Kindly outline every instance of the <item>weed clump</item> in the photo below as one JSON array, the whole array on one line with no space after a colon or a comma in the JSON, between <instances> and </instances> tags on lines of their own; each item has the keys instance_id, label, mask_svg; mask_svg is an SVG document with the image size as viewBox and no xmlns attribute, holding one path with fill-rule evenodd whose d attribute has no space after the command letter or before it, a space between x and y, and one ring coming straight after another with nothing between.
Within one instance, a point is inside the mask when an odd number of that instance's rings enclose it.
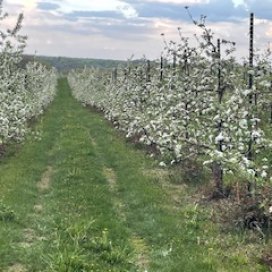
<instances>
[{"instance_id":1,"label":"weed clump","mask_svg":"<svg viewBox=\"0 0 272 272\"><path fill-rule=\"evenodd\" d=\"M95 255L105 262L111 265L125 264L127 261L129 254L129 249L125 248L124 249L117 246L113 246L112 242L109 237L109 231L105 228L100 236L98 236L94 237L88 241L89 242L85 244L85 248L89 250Z\"/></svg>"},{"instance_id":2,"label":"weed clump","mask_svg":"<svg viewBox=\"0 0 272 272\"><path fill-rule=\"evenodd\" d=\"M264 200L259 196L260 197L252 198L245 198L241 204L240 207L238 215L238 221L239 225L245 228L250 229L257 230L263 236L264 236L264 232L271 232L272 220L271 206L264 202Z\"/></svg>"},{"instance_id":3,"label":"weed clump","mask_svg":"<svg viewBox=\"0 0 272 272\"><path fill-rule=\"evenodd\" d=\"M50 256L47 260L47 264L50 269L49 271L70 272L80 272L91 271L102 272L106 270L108 271L120 271L119 267L126 267L128 271L131 267L131 263L129 262L130 256L130 251L127 247L123 248L119 246L114 246L109 236L109 231L105 229L97 235L94 234L92 227L93 221L88 224L84 223L77 223L69 227L59 226L54 234L55 254L50 254ZM112 270L107 270L107 269L117 266Z\"/></svg>"},{"instance_id":4,"label":"weed clump","mask_svg":"<svg viewBox=\"0 0 272 272\"><path fill-rule=\"evenodd\" d=\"M1 201L0 202L0 221L14 221L16 217L15 214L15 212L8 206Z\"/></svg>"},{"instance_id":5,"label":"weed clump","mask_svg":"<svg viewBox=\"0 0 272 272\"><path fill-rule=\"evenodd\" d=\"M213 214L215 218L226 226L229 225L230 227L235 226L239 229L245 229L252 230L259 234L264 239L267 235L271 235L272 225L272 197L271 199L272 188L268 188L267 186L263 188L259 188L256 192L254 196L249 195L247 189L240 186L236 188L231 187L229 196L216 203L213 203L214 209L215 214Z\"/></svg>"}]
</instances>

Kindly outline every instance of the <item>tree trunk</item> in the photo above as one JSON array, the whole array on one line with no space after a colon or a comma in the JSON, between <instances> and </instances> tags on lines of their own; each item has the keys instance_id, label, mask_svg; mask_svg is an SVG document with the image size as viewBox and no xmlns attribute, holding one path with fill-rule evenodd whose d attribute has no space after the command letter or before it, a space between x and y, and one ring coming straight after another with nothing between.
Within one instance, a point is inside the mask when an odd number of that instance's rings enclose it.
<instances>
[{"instance_id":1,"label":"tree trunk","mask_svg":"<svg viewBox=\"0 0 272 272\"><path fill-rule=\"evenodd\" d=\"M213 180L214 182L216 192L215 193L219 196L224 196L223 183L223 171L221 167L220 163L216 162L213 162L212 169Z\"/></svg>"}]
</instances>

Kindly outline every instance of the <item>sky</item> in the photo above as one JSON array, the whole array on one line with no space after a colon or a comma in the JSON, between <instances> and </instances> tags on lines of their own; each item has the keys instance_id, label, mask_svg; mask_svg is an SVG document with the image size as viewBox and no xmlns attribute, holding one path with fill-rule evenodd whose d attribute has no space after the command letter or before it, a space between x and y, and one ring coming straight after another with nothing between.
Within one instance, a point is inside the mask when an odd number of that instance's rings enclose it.
<instances>
[{"instance_id":1,"label":"sky","mask_svg":"<svg viewBox=\"0 0 272 272\"><path fill-rule=\"evenodd\" d=\"M179 41L178 28L185 37L190 37L194 43L194 33L199 33L199 29L194 25L185 8L187 6L196 21L203 15L207 16L206 23L207 27L212 29L215 38L220 38L236 42L237 50L235 54L238 58L247 57L248 51L248 25L250 12L255 12L255 47L264 50L272 43L272 0L3 0L3 12L7 11L11 15L0 26L11 26L16 21L16 17L20 12L24 12L24 19L22 33L28 36L26 53L40 55L111 59L117 59L140 58L144 56L150 59L156 59L160 57L164 47L161 33L164 33L164 39L168 40Z\"/></svg>"}]
</instances>

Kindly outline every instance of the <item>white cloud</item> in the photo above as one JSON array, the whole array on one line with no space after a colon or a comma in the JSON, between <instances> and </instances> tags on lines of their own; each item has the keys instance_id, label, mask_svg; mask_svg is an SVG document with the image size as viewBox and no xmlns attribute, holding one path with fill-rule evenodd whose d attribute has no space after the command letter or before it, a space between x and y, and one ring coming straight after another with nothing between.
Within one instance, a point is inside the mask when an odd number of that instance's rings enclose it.
<instances>
[{"instance_id":1,"label":"white cloud","mask_svg":"<svg viewBox=\"0 0 272 272\"><path fill-rule=\"evenodd\" d=\"M210 0L144 0L147 2L157 2L164 3L181 4L187 5L194 4L205 4L210 2Z\"/></svg>"},{"instance_id":2,"label":"white cloud","mask_svg":"<svg viewBox=\"0 0 272 272\"><path fill-rule=\"evenodd\" d=\"M82 0L78 1L70 0L65 0L59 3L61 7L62 10L67 12L78 11L110 11L115 10L120 6L124 6L124 2L117 0L100 0L96 1L88 0Z\"/></svg>"},{"instance_id":3,"label":"white cloud","mask_svg":"<svg viewBox=\"0 0 272 272\"><path fill-rule=\"evenodd\" d=\"M66 0L60 3L61 9L61 10L65 12L82 11L120 11L126 18L137 17L137 11L130 5L122 1L118 0L102 0L96 1L84 0L78 1L70 0Z\"/></svg>"},{"instance_id":4,"label":"white cloud","mask_svg":"<svg viewBox=\"0 0 272 272\"><path fill-rule=\"evenodd\" d=\"M120 0L100 0L96 1L92 0L81 0L77 1L73 0L64 0L60 2L55 0L48 0L45 2L58 4L60 7L59 11L66 13L77 11L86 11L84 12L93 11L118 11L122 13L124 17L129 18L133 18L138 16L137 12L132 6L125 2ZM40 1L36 0L6 0L6 4L19 5L23 6L25 11L34 9Z\"/></svg>"},{"instance_id":5,"label":"white cloud","mask_svg":"<svg viewBox=\"0 0 272 272\"><path fill-rule=\"evenodd\" d=\"M41 54L45 55L104 58L125 59L134 53L136 58L143 56L144 54L149 58L158 58L163 48L163 42L160 33L165 33L165 39L170 40L179 41L177 27L182 26L182 33L186 36L192 36L199 31L192 23L187 21L162 18L146 17L139 17L133 6L121 0L46 0L43 1L57 4L61 7L56 11L40 10L36 8L38 3L43 0L4 0L3 6L5 12L6 8L12 14L18 14L23 6L25 17L22 33L29 36L27 52L33 54L36 50ZM240 58L248 55L248 17L243 20L230 22L209 22L209 26L218 38L223 38L237 42L237 57ZM256 33L255 39L257 48L266 48L269 41L272 40L272 20L255 19ZM130 20L124 20L124 18L110 18L76 17L77 21L69 20L69 16L63 16L63 13L72 13L75 11L116 11L122 13L125 18L133 18ZM195 3L208 3L210 0L142 0L142 3L151 1L189 5ZM12 16L2 23L2 27L9 26L13 26L16 18ZM242 0L231 0L237 5L244 3Z\"/></svg>"},{"instance_id":6,"label":"white cloud","mask_svg":"<svg viewBox=\"0 0 272 272\"><path fill-rule=\"evenodd\" d=\"M6 5L19 5L25 8L23 9L25 10L30 10L35 8L37 4L37 0L22 0L24 1L20 0L7 0L3 3L5 8Z\"/></svg>"},{"instance_id":7,"label":"white cloud","mask_svg":"<svg viewBox=\"0 0 272 272\"><path fill-rule=\"evenodd\" d=\"M232 0L232 1L236 7L240 5L245 5L245 1L243 0Z\"/></svg>"},{"instance_id":8,"label":"white cloud","mask_svg":"<svg viewBox=\"0 0 272 272\"><path fill-rule=\"evenodd\" d=\"M265 34L268 38L272 39L272 22L271 22L268 27L265 33ZM271 50L272 48L272 43L271 45Z\"/></svg>"}]
</instances>

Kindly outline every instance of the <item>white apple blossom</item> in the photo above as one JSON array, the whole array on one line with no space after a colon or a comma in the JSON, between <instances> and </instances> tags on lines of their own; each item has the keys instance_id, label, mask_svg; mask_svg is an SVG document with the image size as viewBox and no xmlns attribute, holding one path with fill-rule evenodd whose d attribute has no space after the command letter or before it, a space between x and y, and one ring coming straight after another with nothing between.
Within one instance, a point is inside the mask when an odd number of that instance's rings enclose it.
<instances>
[{"instance_id":1,"label":"white apple blossom","mask_svg":"<svg viewBox=\"0 0 272 272\"><path fill-rule=\"evenodd\" d=\"M44 110L54 98L56 90L56 80L57 78L55 69L47 69L42 65L35 62L28 63L25 68L21 68L22 55L26 42L26 38L18 34L23 17L24 16L20 15L17 24L14 29L14 31L2 30L1 28L0 45L0 145L5 144L10 141L21 141L28 131L28 120L33 118L42 113ZM3 19L0 15L0 20Z\"/></svg>"},{"instance_id":2,"label":"white apple blossom","mask_svg":"<svg viewBox=\"0 0 272 272\"><path fill-rule=\"evenodd\" d=\"M153 145L161 154L165 163L173 164L188 158L203 160L204 154L204 165L210 165L216 161L227 173L238 173L251 178L257 176L267 180L270 170L262 167L261 163L249 157L249 147L255 155L272 147L271 142L266 136L260 125L264 116L258 111L272 103L272 94L268 84L264 84L264 80L271 81L270 73L260 73L256 79L254 88L248 90L247 83L243 76L247 73L242 66L234 62L231 57L224 59L221 64L209 43L197 48L189 45L188 39L182 37L181 43L175 47L170 43L166 45L166 51L163 56L164 61L162 70L159 63L153 62L150 69L146 60L136 66L128 62L128 67L118 69L118 73L113 76L109 72L95 69L86 69L79 71L71 71L67 77L72 88L74 97L85 105L90 105L104 112L105 117L113 123L116 128L124 132L127 137L134 137L147 145ZM254 106L254 101L248 98L261 90L261 94L256 95L258 107ZM221 87L221 91L218 86L218 72L221 68ZM174 67L173 60L174 54L176 62ZM255 74L254 69L248 73ZM221 97L219 91L224 92ZM263 165L268 165L264 160Z\"/></svg>"}]
</instances>

